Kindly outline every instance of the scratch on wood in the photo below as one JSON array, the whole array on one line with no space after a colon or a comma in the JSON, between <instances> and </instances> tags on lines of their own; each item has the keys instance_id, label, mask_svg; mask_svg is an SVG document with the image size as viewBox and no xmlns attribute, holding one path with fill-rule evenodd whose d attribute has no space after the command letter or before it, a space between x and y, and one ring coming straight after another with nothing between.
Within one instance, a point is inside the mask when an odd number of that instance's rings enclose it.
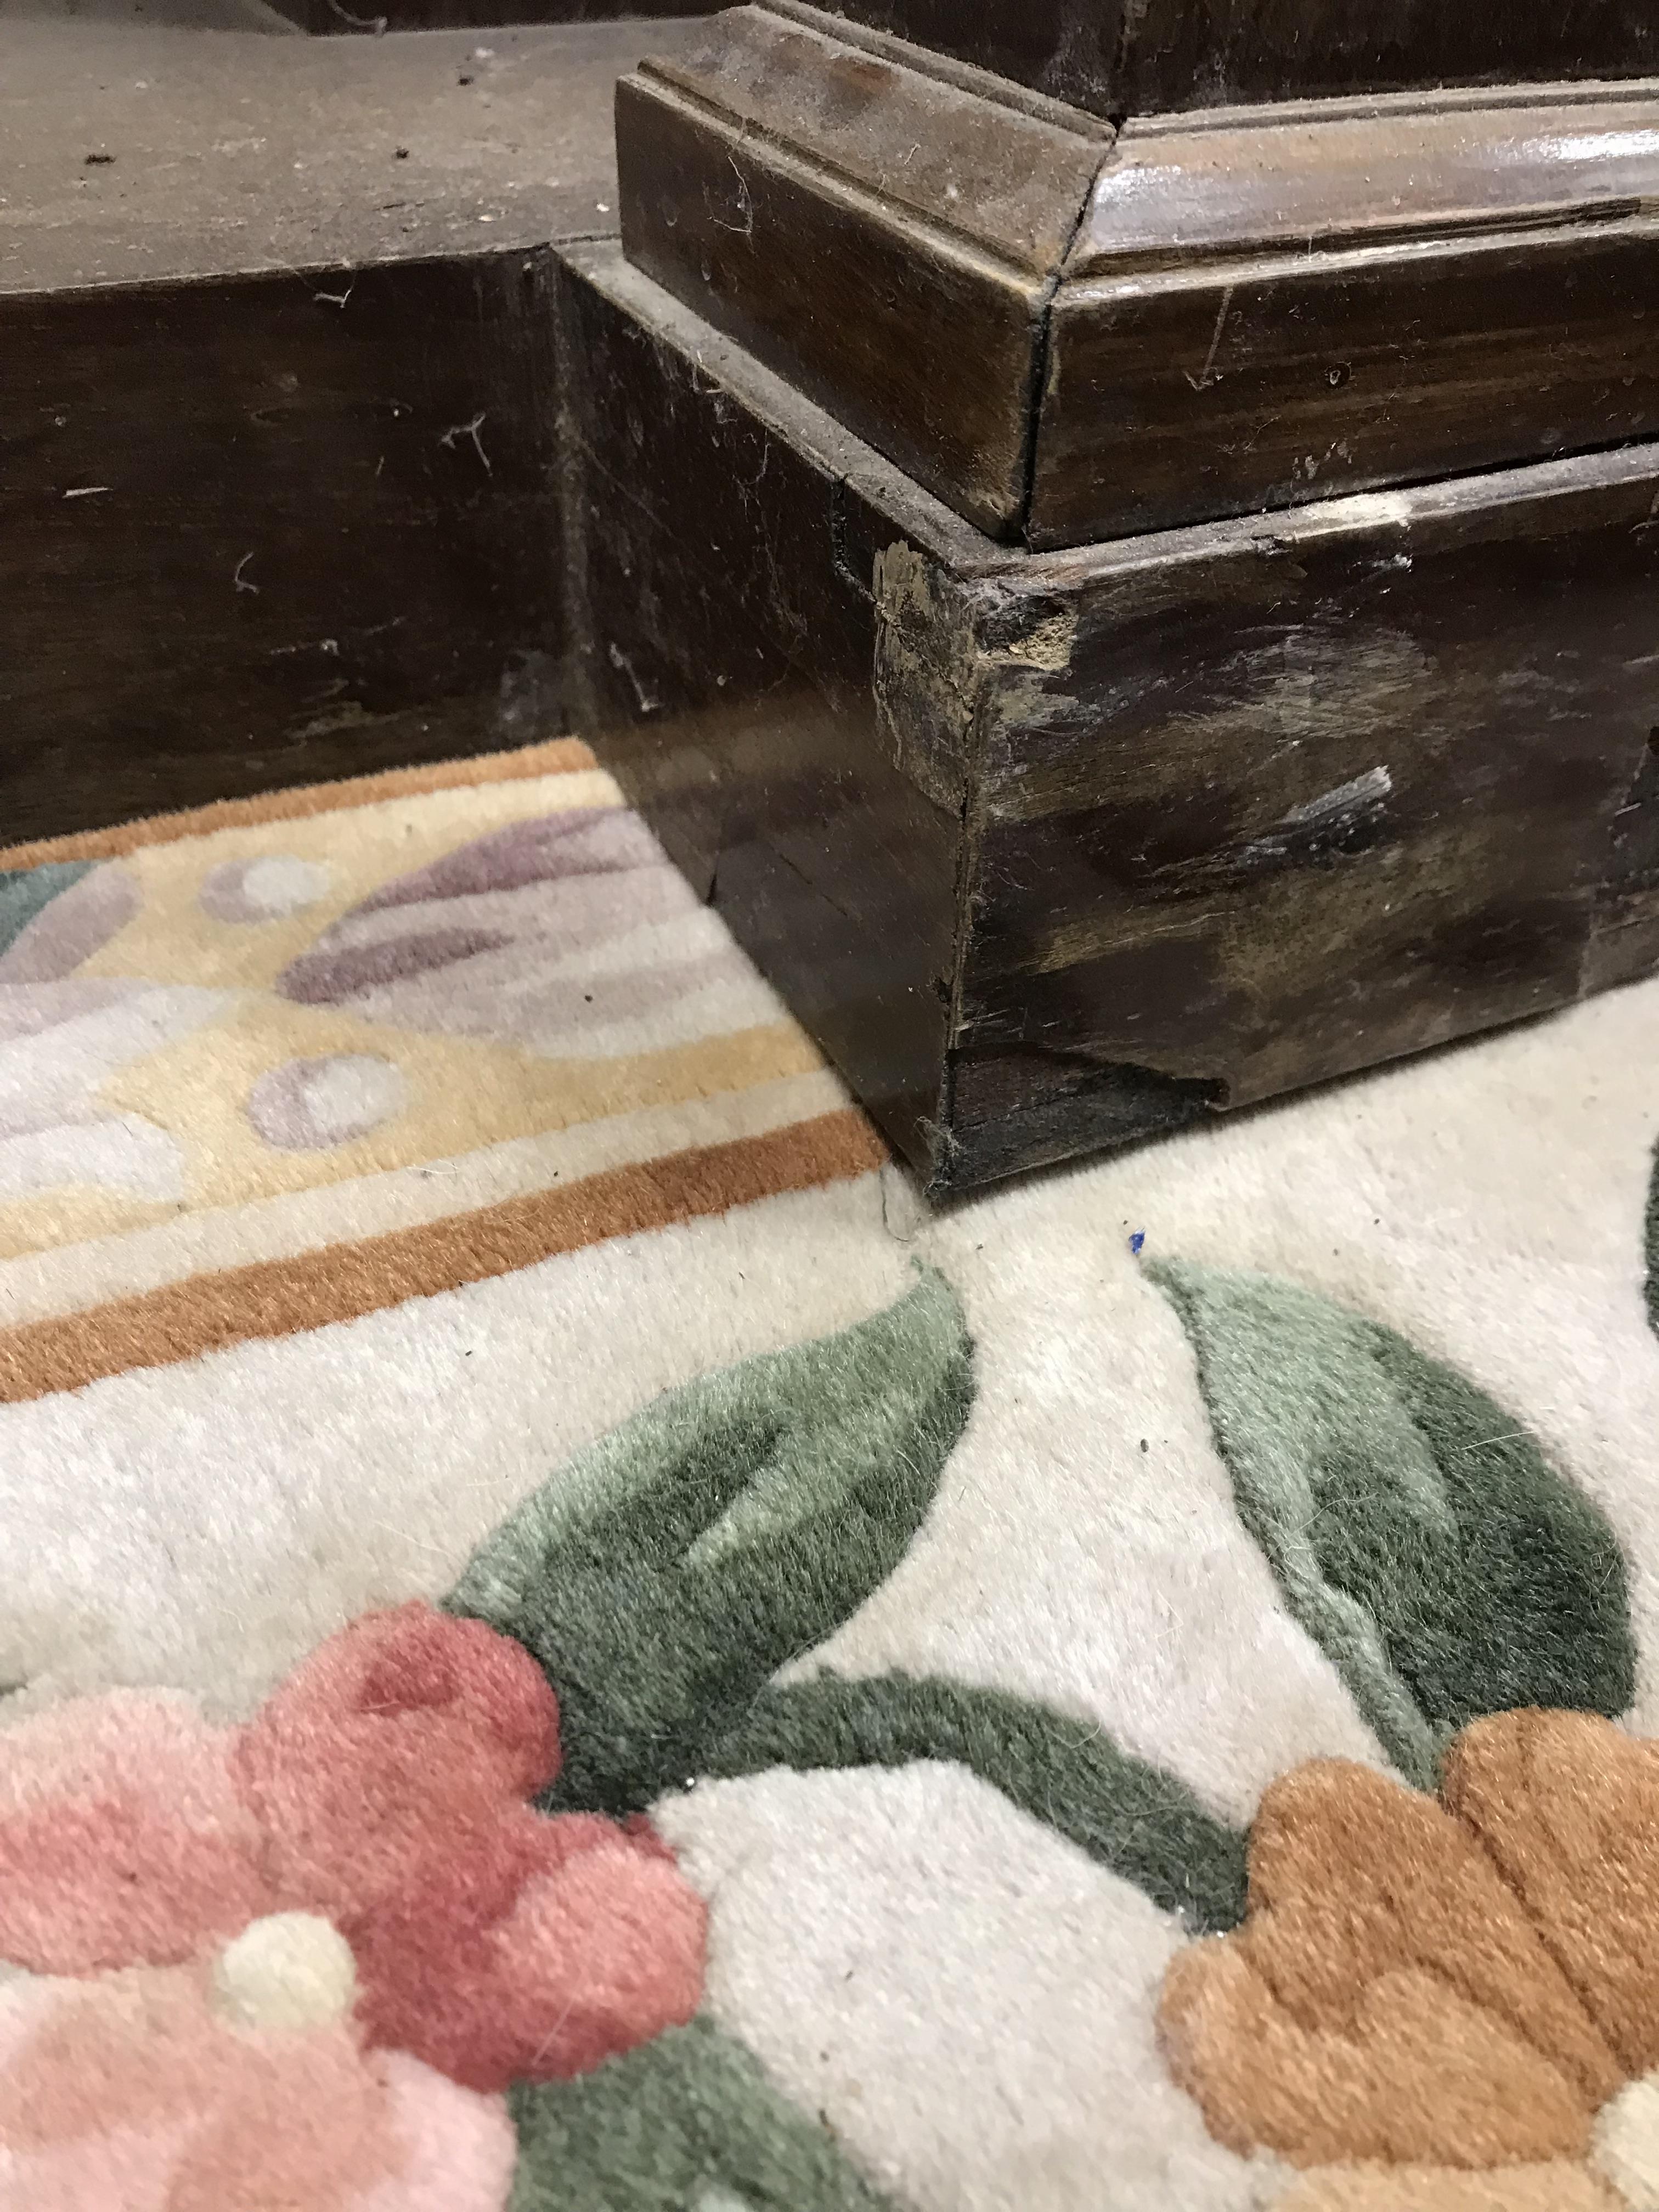
<instances>
[{"instance_id":1,"label":"scratch on wood","mask_svg":"<svg viewBox=\"0 0 1659 2212\"><path fill-rule=\"evenodd\" d=\"M1200 375L1196 378L1186 372L1186 380L1194 391L1206 391L1222 380L1222 374L1214 372L1214 366L1220 347L1236 288L1231 282L1224 290L1208 354Z\"/></svg>"},{"instance_id":2,"label":"scratch on wood","mask_svg":"<svg viewBox=\"0 0 1659 2212\"><path fill-rule=\"evenodd\" d=\"M626 677L635 693L639 712L644 716L659 711L661 701L640 678L629 656L614 641L609 645L608 656L613 667Z\"/></svg>"},{"instance_id":3,"label":"scratch on wood","mask_svg":"<svg viewBox=\"0 0 1659 2212\"><path fill-rule=\"evenodd\" d=\"M339 0L328 0L332 13L350 28L379 37L385 34L388 27L388 18L384 15L365 17L353 14L339 4Z\"/></svg>"},{"instance_id":4,"label":"scratch on wood","mask_svg":"<svg viewBox=\"0 0 1659 2212\"><path fill-rule=\"evenodd\" d=\"M457 439L464 437L470 439L487 473L493 474L493 468L481 439L481 428L487 417L487 410L480 410L470 421L453 426L440 435L439 442L447 449L454 450Z\"/></svg>"},{"instance_id":5,"label":"scratch on wood","mask_svg":"<svg viewBox=\"0 0 1659 2212\"><path fill-rule=\"evenodd\" d=\"M754 208L750 189L734 156L728 155L728 160L738 181L738 205L740 219L735 222L726 222L715 213L708 191L705 187L705 203L710 222L716 227L752 240L754 231Z\"/></svg>"},{"instance_id":6,"label":"scratch on wood","mask_svg":"<svg viewBox=\"0 0 1659 2212\"><path fill-rule=\"evenodd\" d=\"M241 557L233 573L233 580L237 592L248 592L258 595L261 587L250 580L246 580L244 572L256 555L251 550Z\"/></svg>"}]
</instances>

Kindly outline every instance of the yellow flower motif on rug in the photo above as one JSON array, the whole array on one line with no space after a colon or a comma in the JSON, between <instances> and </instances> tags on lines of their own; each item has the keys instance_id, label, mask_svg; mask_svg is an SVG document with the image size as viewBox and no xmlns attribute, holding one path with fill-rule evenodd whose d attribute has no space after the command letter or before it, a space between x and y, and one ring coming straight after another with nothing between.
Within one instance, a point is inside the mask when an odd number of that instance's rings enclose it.
<instances>
[{"instance_id":1,"label":"yellow flower motif on rug","mask_svg":"<svg viewBox=\"0 0 1659 2212\"><path fill-rule=\"evenodd\" d=\"M1249 1917L1237 1930L1189 1946L1170 1966L1159 2023L1170 2067L1220 2141L1241 2153L1270 2151L1303 2171L1277 2212L1644 2212L1659 2200L1659 1748L1591 1714L1525 1709L1475 1721L1448 1748L1437 1801L1349 1761L1310 1761L1267 1792L1251 1833Z\"/></svg>"},{"instance_id":2,"label":"yellow flower motif on rug","mask_svg":"<svg viewBox=\"0 0 1659 2212\"><path fill-rule=\"evenodd\" d=\"M813 1046L580 743L561 739L517 754L284 793L0 854L0 1402L30 1398L258 1338L303 1331L535 1264L558 1253L872 1171L885 1151Z\"/></svg>"}]
</instances>

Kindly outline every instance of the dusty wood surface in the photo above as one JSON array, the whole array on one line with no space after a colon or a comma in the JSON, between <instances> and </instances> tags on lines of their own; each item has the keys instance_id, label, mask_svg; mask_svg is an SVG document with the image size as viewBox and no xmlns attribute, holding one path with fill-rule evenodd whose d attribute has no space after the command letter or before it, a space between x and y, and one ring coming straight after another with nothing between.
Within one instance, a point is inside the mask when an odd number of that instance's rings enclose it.
<instances>
[{"instance_id":1,"label":"dusty wood surface","mask_svg":"<svg viewBox=\"0 0 1659 2212\"><path fill-rule=\"evenodd\" d=\"M630 258L993 534L1016 533L1027 497L1034 390L1048 303L1109 132L1087 118L1013 99L992 79L968 85L824 34L808 9L794 18L752 6L721 17L674 60L651 60L619 88L617 119L624 247Z\"/></svg>"},{"instance_id":2,"label":"dusty wood surface","mask_svg":"<svg viewBox=\"0 0 1659 2212\"><path fill-rule=\"evenodd\" d=\"M0 19L0 291L179 278L519 247L617 231L612 86L647 48L671 51L694 29L690 24L617 22L474 35L452 32L333 40Z\"/></svg>"},{"instance_id":3,"label":"dusty wood surface","mask_svg":"<svg viewBox=\"0 0 1659 2212\"><path fill-rule=\"evenodd\" d=\"M981 1158L1004 1145L1028 1164L1030 1121L1058 1091L1074 1135L1084 1090L1127 1069L1233 1108L1566 1003L1609 974L1607 934L1638 919L1617 905L1654 807L1649 738L1659 717L1651 616L1659 586L1659 449L1647 446L1035 560L1019 584L964 585L954 607L957 684L971 684L974 775L965 802L969 879L955 1038L953 1131Z\"/></svg>"},{"instance_id":4,"label":"dusty wood surface","mask_svg":"<svg viewBox=\"0 0 1659 2212\"><path fill-rule=\"evenodd\" d=\"M561 726L562 656L552 320L543 240L616 227L611 87L647 43L684 36L688 26L632 24L318 42L303 38L7 21L0 44L0 842L318 778L527 740Z\"/></svg>"},{"instance_id":5,"label":"dusty wood surface","mask_svg":"<svg viewBox=\"0 0 1659 2212\"><path fill-rule=\"evenodd\" d=\"M516 24L605 23L622 12L613 0L374 0L372 9L364 0L351 7L345 0L280 0L285 14L307 32L319 35L353 36L381 24L392 32L463 26L491 30L507 19ZM708 0L628 0L626 13L631 19L699 15L708 11Z\"/></svg>"},{"instance_id":6,"label":"dusty wood surface","mask_svg":"<svg viewBox=\"0 0 1659 2212\"><path fill-rule=\"evenodd\" d=\"M997 545L963 525L604 247L582 249L581 343L608 364L589 399L581 443L591 471L571 571L588 590L597 651L586 711L605 750L701 884L935 1189L946 1190L1145 1135L1549 1009L1659 959L1659 668L1652 642L1659 585L1659 448L1650 445L1041 556Z\"/></svg>"},{"instance_id":7,"label":"dusty wood surface","mask_svg":"<svg viewBox=\"0 0 1659 2212\"><path fill-rule=\"evenodd\" d=\"M550 319L544 254L356 270L347 284L322 273L0 300L0 826L4 842L422 757L422 718L439 753L536 736L554 706L562 635L557 596ZM439 727L452 720L476 732L467 746Z\"/></svg>"},{"instance_id":8,"label":"dusty wood surface","mask_svg":"<svg viewBox=\"0 0 1659 2212\"><path fill-rule=\"evenodd\" d=\"M573 479L567 508L572 629L589 641L581 720L672 854L912 1158L929 1158L945 1061L959 822L936 805L884 750L871 686L877 616L868 585L878 547L906 526L967 557L995 550L726 339L605 248L572 249L562 319L563 344L594 372L570 381Z\"/></svg>"}]
</instances>

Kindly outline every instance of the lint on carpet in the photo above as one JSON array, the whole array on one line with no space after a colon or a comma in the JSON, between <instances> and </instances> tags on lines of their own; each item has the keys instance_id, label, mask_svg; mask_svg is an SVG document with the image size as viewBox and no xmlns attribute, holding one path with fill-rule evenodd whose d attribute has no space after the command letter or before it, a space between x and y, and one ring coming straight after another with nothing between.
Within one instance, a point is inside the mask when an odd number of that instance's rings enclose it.
<instances>
[{"instance_id":1,"label":"lint on carpet","mask_svg":"<svg viewBox=\"0 0 1659 2212\"><path fill-rule=\"evenodd\" d=\"M836 1079L576 743L321 788L0 854L0 2212L1641 2212L1659 2203L1659 1207L1651 1196L1659 983L1260 1114L927 1214Z\"/></svg>"}]
</instances>

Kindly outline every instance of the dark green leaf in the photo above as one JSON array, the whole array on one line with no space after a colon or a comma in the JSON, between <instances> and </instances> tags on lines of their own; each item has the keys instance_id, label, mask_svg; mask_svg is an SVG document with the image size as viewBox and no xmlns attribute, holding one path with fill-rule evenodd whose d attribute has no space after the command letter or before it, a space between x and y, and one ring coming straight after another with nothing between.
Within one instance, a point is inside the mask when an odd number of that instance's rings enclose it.
<instances>
[{"instance_id":1,"label":"dark green leaf","mask_svg":"<svg viewBox=\"0 0 1659 2212\"><path fill-rule=\"evenodd\" d=\"M1553 1470L1521 1424L1450 1368L1425 1357L1395 1333L1277 1279L1167 1263L1151 1271L1176 1305L1193 1341L1218 1446L1230 1470L1240 1516L1272 1565L1291 1613L1330 1656L1389 1756L1419 1787L1433 1786L1443 1744L1482 1714L1535 1705L1619 1715L1633 1697L1635 1656L1622 1552L1600 1510Z\"/></svg>"},{"instance_id":2,"label":"dark green leaf","mask_svg":"<svg viewBox=\"0 0 1659 2212\"><path fill-rule=\"evenodd\" d=\"M700 1772L713 1746L732 1731L778 1668L830 1635L897 1566L925 1516L972 1398L971 1350L958 1301L940 1276L930 1270L894 1308L839 1335L719 1372L664 1400L586 1452L542 1487L478 1550L447 1603L517 1638L538 1656L561 1700L565 1764L549 1804L627 1813Z\"/></svg>"},{"instance_id":3,"label":"dark green leaf","mask_svg":"<svg viewBox=\"0 0 1659 2212\"><path fill-rule=\"evenodd\" d=\"M766 1691L744 1726L714 1755L709 1771L726 1778L783 1765L804 1771L943 1760L962 1764L1169 1911L1178 1912L1197 1930L1209 1932L1234 1927L1243 1917L1246 1897L1246 1838L1204 1810L1183 1783L1120 1749L1103 1729L1016 1695L938 1679L902 1675L852 1680L828 1674Z\"/></svg>"},{"instance_id":4,"label":"dark green leaf","mask_svg":"<svg viewBox=\"0 0 1659 2212\"><path fill-rule=\"evenodd\" d=\"M508 2212L892 2212L889 2201L864 2181L824 2126L803 2114L771 2086L753 2055L702 2017L572 2081L514 2087L508 2094L520 2151Z\"/></svg>"}]
</instances>

